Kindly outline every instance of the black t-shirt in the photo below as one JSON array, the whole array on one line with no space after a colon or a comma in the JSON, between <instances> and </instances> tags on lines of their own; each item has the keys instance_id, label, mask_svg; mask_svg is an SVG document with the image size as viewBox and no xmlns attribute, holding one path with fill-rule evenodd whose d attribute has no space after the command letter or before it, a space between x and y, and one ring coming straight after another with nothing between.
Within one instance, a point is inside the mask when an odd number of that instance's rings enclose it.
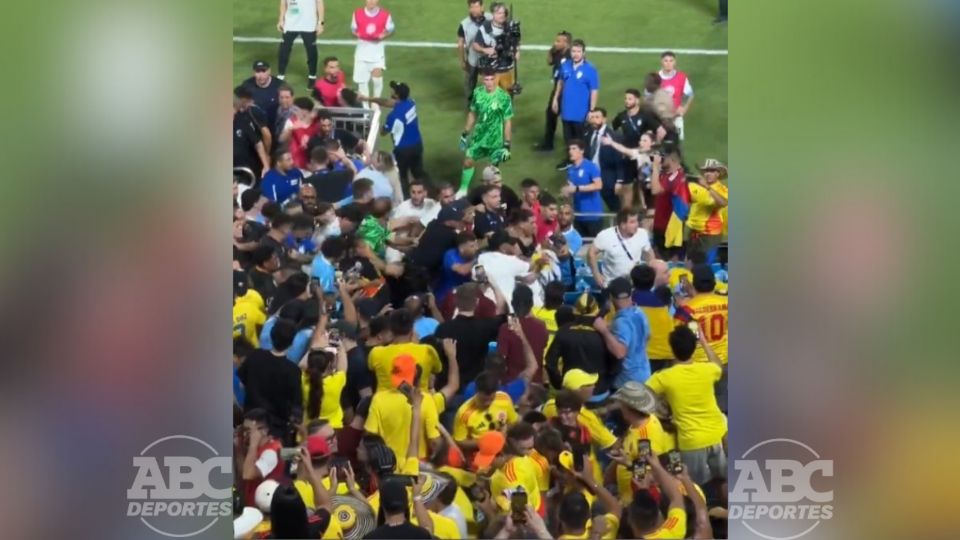
<instances>
[{"instance_id":1,"label":"black t-shirt","mask_svg":"<svg viewBox=\"0 0 960 540\"><path fill-rule=\"evenodd\" d=\"M262 135L250 111L244 112L235 112L233 120L233 167L247 167L253 170L258 176L262 166L256 150L256 144L262 141Z\"/></svg>"},{"instance_id":2,"label":"black t-shirt","mask_svg":"<svg viewBox=\"0 0 960 540\"><path fill-rule=\"evenodd\" d=\"M507 321L507 315L502 315L490 318L481 318L459 315L453 319L440 324L435 332L437 339L451 338L457 340L457 358L460 371L461 387L464 387L475 379L484 368L487 355L489 342L496 341L500 326Z\"/></svg>"},{"instance_id":3,"label":"black t-shirt","mask_svg":"<svg viewBox=\"0 0 960 540\"><path fill-rule=\"evenodd\" d=\"M546 369L552 386L558 389L562 387L562 374L572 369L581 369L586 372L599 374L600 377L596 385L595 394L606 392L609 388L611 380L614 375L611 362L603 338L592 326L588 326L583 322L579 322L559 328L545 356ZM563 372L559 370L559 358L563 358Z\"/></svg>"},{"instance_id":4,"label":"black t-shirt","mask_svg":"<svg viewBox=\"0 0 960 540\"><path fill-rule=\"evenodd\" d=\"M272 415L274 420L286 423L294 409L302 407L301 370L284 356L276 356L269 351L259 349L250 353L238 369L238 377L244 385L246 394L244 406L244 412L257 408L262 408Z\"/></svg>"},{"instance_id":5,"label":"black t-shirt","mask_svg":"<svg viewBox=\"0 0 960 540\"><path fill-rule=\"evenodd\" d=\"M506 210L508 213L514 209L522 207L522 202L518 196L509 186L503 185L501 188L501 203L506 204ZM468 199L471 205L475 206L483 204L482 195L483 186L480 186L470 191L468 195Z\"/></svg>"},{"instance_id":6,"label":"black t-shirt","mask_svg":"<svg viewBox=\"0 0 960 540\"><path fill-rule=\"evenodd\" d=\"M257 85L254 77L250 77L242 84L251 90L253 94L254 103L265 113L267 123L265 125L272 128L276 122L276 117L279 104L278 99L279 89L284 82L273 76L267 87L261 87Z\"/></svg>"},{"instance_id":7,"label":"black t-shirt","mask_svg":"<svg viewBox=\"0 0 960 540\"><path fill-rule=\"evenodd\" d=\"M277 286L271 273L263 272L253 267L249 272L250 280L253 288L260 294L264 301L264 305L269 308L277 291Z\"/></svg>"},{"instance_id":8,"label":"black t-shirt","mask_svg":"<svg viewBox=\"0 0 960 540\"><path fill-rule=\"evenodd\" d=\"M280 261L282 267L287 267L291 266L291 259L290 261L288 250L283 242L276 240L268 234L266 234L260 238L260 245L269 246L277 255ZM292 266L296 267L298 265L295 264Z\"/></svg>"},{"instance_id":9,"label":"black t-shirt","mask_svg":"<svg viewBox=\"0 0 960 540\"><path fill-rule=\"evenodd\" d=\"M504 229L504 219L500 213L487 211L476 213L474 221L474 233L478 239L482 239L490 233L495 233Z\"/></svg>"},{"instance_id":10,"label":"black t-shirt","mask_svg":"<svg viewBox=\"0 0 960 540\"><path fill-rule=\"evenodd\" d=\"M373 539L378 540L387 539L410 540L421 539L432 539L433 537L427 529L404 522L402 525L392 526L385 524L373 530L364 537L366 539Z\"/></svg>"},{"instance_id":11,"label":"black t-shirt","mask_svg":"<svg viewBox=\"0 0 960 540\"><path fill-rule=\"evenodd\" d=\"M457 232L453 229L435 219L428 224L416 247L409 255L410 264L424 268L430 273L431 279L437 279L440 274L443 257L447 250L456 247Z\"/></svg>"},{"instance_id":12,"label":"black t-shirt","mask_svg":"<svg viewBox=\"0 0 960 540\"><path fill-rule=\"evenodd\" d=\"M370 370L368 366L368 348L362 343L351 349L347 354L347 360L346 385L341 395L341 406L353 408L356 407L360 400L360 390L364 388L369 388L374 389L375 385L375 378Z\"/></svg>"},{"instance_id":13,"label":"black t-shirt","mask_svg":"<svg viewBox=\"0 0 960 540\"><path fill-rule=\"evenodd\" d=\"M344 199L346 194L347 188L353 180L353 173L349 170L330 171L318 172L304 179L304 182L308 183L316 189L318 202L323 202L336 203Z\"/></svg>"},{"instance_id":14,"label":"black t-shirt","mask_svg":"<svg viewBox=\"0 0 960 540\"><path fill-rule=\"evenodd\" d=\"M636 115L631 115L625 110L620 112L612 121L612 128L620 133L621 137L621 144L630 148L638 148L640 137L645 132L650 131L655 133L661 123L651 109L641 107Z\"/></svg>"}]
</instances>

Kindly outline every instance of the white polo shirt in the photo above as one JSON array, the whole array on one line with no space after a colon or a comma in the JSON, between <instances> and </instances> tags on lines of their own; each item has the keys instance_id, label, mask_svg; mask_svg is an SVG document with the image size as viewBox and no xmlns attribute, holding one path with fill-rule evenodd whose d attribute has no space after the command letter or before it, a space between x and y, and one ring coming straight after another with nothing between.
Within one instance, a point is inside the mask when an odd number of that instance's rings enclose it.
<instances>
[{"instance_id":1,"label":"white polo shirt","mask_svg":"<svg viewBox=\"0 0 960 540\"><path fill-rule=\"evenodd\" d=\"M621 237L617 225L603 230L595 238L593 244L600 253L599 258L601 267L600 271L607 282L618 277L628 276L633 267L642 261L642 252L652 250L648 232L641 227L633 236L627 238Z\"/></svg>"},{"instance_id":2,"label":"white polo shirt","mask_svg":"<svg viewBox=\"0 0 960 540\"><path fill-rule=\"evenodd\" d=\"M287 0L287 8L285 14L283 28L285 32L315 32L318 24L318 19L317 0Z\"/></svg>"}]
</instances>

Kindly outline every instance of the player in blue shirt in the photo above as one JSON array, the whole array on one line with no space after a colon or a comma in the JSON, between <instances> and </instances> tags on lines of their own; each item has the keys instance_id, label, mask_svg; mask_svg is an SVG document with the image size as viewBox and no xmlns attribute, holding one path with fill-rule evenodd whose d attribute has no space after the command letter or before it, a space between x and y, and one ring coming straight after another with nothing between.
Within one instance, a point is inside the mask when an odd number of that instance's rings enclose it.
<instances>
[{"instance_id":1,"label":"player in blue shirt","mask_svg":"<svg viewBox=\"0 0 960 540\"><path fill-rule=\"evenodd\" d=\"M566 171L568 183L561 190L563 195L573 200L573 209L576 214L586 213L591 214L599 214L603 212L603 204L600 192L602 188L602 182L600 170L592 161L584 159L585 143L581 140L575 139L570 141L568 148L568 156L571 164ZM574 225L583 237L595 237L602 229L602 217L598 215L583 216L577 215L574 219Z\"/></svg>"},{"instance_id":2,"label":"player in blue shirt","mask_svg":"<svg viewBox=\"0 0 960 540\"><path fill-rule=\"evenodd\" d=\"M392 90L391 98L373 98L359 95L359 99L378 104L382 107L393 109L387 117L383 129L383 134L390 134L393 140L394 148L394 157L397 165L404 198L409 196L409 175L420 180L430 179L423 167L423 147L415 101L410 98L410 89L407 83L391 81L390 86Z\"/></svg>"},{"instance_id":3,"label":"player in blue shirt","mask_svg":"<svg viewBox=\"0 0 960 540\"><path fill-rule=\"evenodd\" d=\"M563 127L564 140L569 145L573 139L582 139L585 132L585 124L589 111L593 110L597 105L599 86L599 77L597 71L592 64L585 59L585 43L578 39L573 41L570 51L570 61L564 62L560 65L558 87L554 95L551 107L555 113L559 112ZM561 170L565 169L567 164L563 162L557 169Z\"/></svg>"},{"instance_id":4,"label":"player in blue shirt","mask_svg":"<svg viewBox=\"0 0 960 540\"><path fill-rule=\"evenodd\" d=\"M303 173L295 165L291 154L288 149L282 147L274 152L274 167L264 177L261 184L261 190L263 195L272 201L282 203L298 193L303 179Z\"/></svg>"}]
</instances>

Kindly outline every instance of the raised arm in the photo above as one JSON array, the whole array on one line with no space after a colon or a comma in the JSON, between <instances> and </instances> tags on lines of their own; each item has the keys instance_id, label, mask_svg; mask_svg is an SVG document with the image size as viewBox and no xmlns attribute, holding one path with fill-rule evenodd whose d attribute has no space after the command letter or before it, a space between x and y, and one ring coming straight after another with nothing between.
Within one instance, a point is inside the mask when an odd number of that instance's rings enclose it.
<instances>
[{"instance_id":1,"label":"raised arm","mask_svg":"<svg viewBox=\"0 0 960 540\"><path fill-rule=\"evenodd\" d=\"M510 328L521 340L525 359L525 365L524 369L519 376L525 381L529 383L532 379L536 372L538 367L537 359L518 319L512 318L509 324Z\"/></svg>"},{"instance_id":2,"label":"raised arm","mask_svg":"<svg viewBox=\"0 0 960 540\"><path fill-rule=\"evenodd\" d=\"M713 538L713 533L707 506L705 501L697 488L689 476L685 465L677 477L682 484L693 504L695 511L695 528L693 538L698 539L709 539Z\"/></svg>"},{"instance_id":3,"label":"raised arm","mask_svg":"<svg viewBox=\"0 0 960 540\"><path fill-rule=\"evenodd\" d=\"M460 386L460 376L456 350L457 345L455 340L445 337L442 341L442 346L448 361L448 368L447 370L448 376L447 383L438 391L445 396L447 403L456 394Z\"/></svg>"}]
</instances>

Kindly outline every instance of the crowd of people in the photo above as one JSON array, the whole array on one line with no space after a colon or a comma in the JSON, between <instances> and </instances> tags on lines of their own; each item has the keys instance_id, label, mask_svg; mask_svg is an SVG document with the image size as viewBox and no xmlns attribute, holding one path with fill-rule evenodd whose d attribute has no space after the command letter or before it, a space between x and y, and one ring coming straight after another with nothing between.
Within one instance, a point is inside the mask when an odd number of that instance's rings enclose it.
<instances>
[{"instance_id":1,"label":"crowd of people","mask_svg":"<svg viewBox=\"0 0 960 540\"><path fill-rule=\"evenodd\" d=\"M434 180L425 170L419 124L409 85L391 81L389 97L381 97L385 39L394 31L393 16L373 0L353 13L351 25L358 40L352 90L335 57L318 60L315 41L325 24L322 0L281 0L279 74L274 76L267 61L254 62L252 77L234 90L233 300L235 471L235 535L239 538L726 538L727 202L726 166L714 158L692 168L683 160L684 116L693 102L693 88L669 51L661 56L661 69L647 74L641 88L624 92L624 107L609 124L607 111L597 103L600 74L586 59L585 42L561 31L547 57L556 81L547 103L545 136L536 151L552 151L558 123L563 131L566 184L555 194L521 174L505 181L499 165L511 158L512 80L504 69L510 62L482 62L483 55L516 54L496 41L509 33L507 6L471 0L458 32L468 110L460 143L465 156L459 184ZM330 108L347 106L389 108L381 131L393 137L392 153L372 148L364 134L336 127ZM299 36L308 48L309 96L299 96L284 80L292 45ZM613 223L605 226L603 212L614 213Z\"/></svg>"}]
</instances>

